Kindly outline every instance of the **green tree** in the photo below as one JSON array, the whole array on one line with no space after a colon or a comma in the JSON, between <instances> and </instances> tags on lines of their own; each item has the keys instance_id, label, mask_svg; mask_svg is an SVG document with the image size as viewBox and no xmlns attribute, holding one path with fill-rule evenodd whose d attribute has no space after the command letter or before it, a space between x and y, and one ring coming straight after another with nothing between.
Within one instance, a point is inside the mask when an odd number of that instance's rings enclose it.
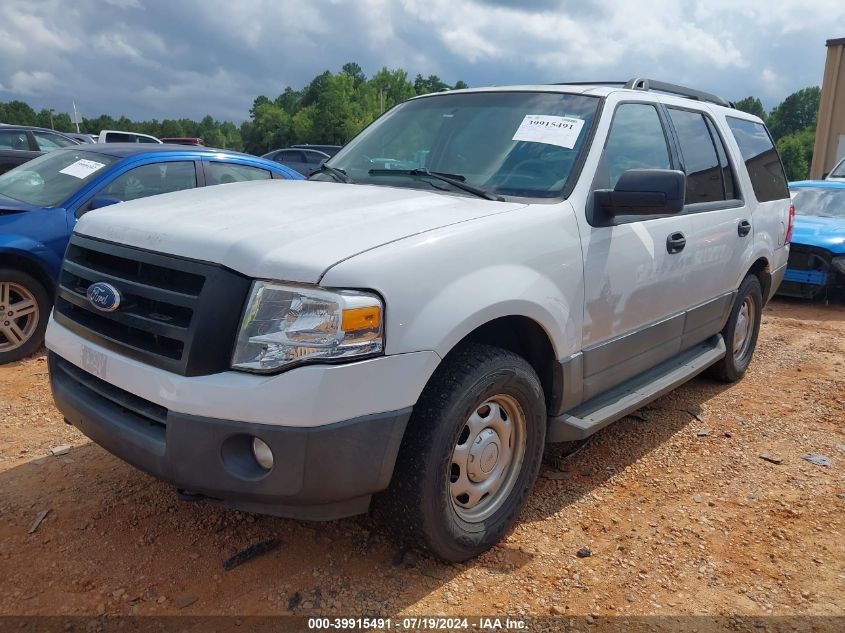
<instances>
[{"instance_id":1,"label":"green tree","mask_svg":"<svg viewBox=\"0 0 845 633\"><path fill-rule=\"evenodd\" d=\"M801 180L809 178L809 170L812 160L815 137L815 128L810 127L781 138L777 141L777 148L783 162L789 180Z\"/></svg>"},{"instance_id":2,"label":"green tree","mask_svg":"<svg viewBox=\"0 0 845 633\"><path fill-rule=\"evenodd\" d=\"M735 102L735 107L739 110L757 116L765 121L766 114L760 99L752 96L748 96Z\"/></svg>"},{"instance_id":3,"label":"green tree","mask_svg":"<svg viewBox=\"0 0 845 633\"><path fill-rule=\"evenodd\" d=\"M37 116L34 110L26 103L18 100L5 103L2 114L2 122L14 125L36 125L37 121Z\"/></svg>"},{"instance_id":4,"label":"green tree","mask_svg":"<svg viewBox=\"0 0 845 633\"><path fill-rule=\"evenodd\" d=\"M186 131L179 120L166 119L161 122L159 129L159 133L161 137L176 137L176 138L189 136L184 132Z\"/></svg>"},{"instance_id":5,"label":"green tree","mask_svg":"<svg viewBox=\"0 0 845 633\"><path fill-rule=\"evenodd\" d=\"M315 143L323 140L315 135L315 128L316 106L312 105L301 109L293 116L291 126L295 143Z\"/></svg>"},{"instance_id":6,"label":"green tree","mask_svg":"<svg viewBox=\"0 0 845 633\"><path fill-rule=\"evenodd\" d=\"M772 110L767 119L767 123L772 135L776 140L807 128L815 128L817 120L821 89L817 86L802 89L791 94Z\"/></svg>"},{"instance_id":7,"label":"green tree","mask_svg":"<svg viewBox=\"0 0 845 633\"><path fill-rule=\"evenodd\" d=\"M425 94L433 92L438 92L450 89L450 86L444 82L436 75L430 75L426 78L423 78L421 74L418 74L414 81L414 89L417 95Z\"/></svg>"},{"instance_id":8,"label":"green tree","mask_svg":"<svg viewBox=\"0 0 845 633\"><path fill-rule=\"evenodd\" d=\"M342 72L343 72L353 78L354 86L356 89L367 79L361 68L356 62L350 62L343 65Z\"/></svg>"}]
</instances>

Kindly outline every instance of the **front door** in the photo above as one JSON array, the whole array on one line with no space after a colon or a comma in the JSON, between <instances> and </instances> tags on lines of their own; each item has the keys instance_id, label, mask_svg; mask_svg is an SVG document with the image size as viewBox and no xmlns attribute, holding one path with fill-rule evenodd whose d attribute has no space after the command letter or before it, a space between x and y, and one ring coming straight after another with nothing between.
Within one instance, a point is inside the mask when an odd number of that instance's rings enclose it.
<instances>
[{"instance_id":1,"label":"front door","mask_svg":"<svg viewBox=\"0 0 845 633\"><path fill-rule=\"evenodd\" d=\"M585 293L583 344L583 400L587 399L679 353L684 325L684 313L695 293L689 286L690 252L682 242L691 234L691 219L684 215L665 217L617 216L614 226L582 226ZM627 169L675 169L663 121L656 106L650 103L624 102L616 107L593 189L612 188Z\"/></svg>"}]
</instances>

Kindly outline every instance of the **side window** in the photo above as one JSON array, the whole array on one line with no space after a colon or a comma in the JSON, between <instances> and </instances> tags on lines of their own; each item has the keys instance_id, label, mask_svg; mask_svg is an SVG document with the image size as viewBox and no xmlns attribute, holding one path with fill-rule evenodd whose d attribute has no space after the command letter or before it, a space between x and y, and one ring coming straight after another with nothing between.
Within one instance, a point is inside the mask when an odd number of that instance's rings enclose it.
<instances>
[{"instance_id":1,"label":"side window","mask_svg":"<svg viewBox=\"0 0 845 633\"><path fill-rule=\"evenodd\" d=\"M706 118L707 124L712 138L716 146L722 171L722 177L726 201L740 198L734 175L723 141L712 120Z\"/></svg>"},{"instance_id":2,"label":"side window","mask_svg":"<svg viewBox=\"0 0 845 633\"><path fill-rule=\"evenodd\" d=\"M74 142L59 135L46 132L33 131L33 134L41 151L46 152L52 151L57 149L77 145Z\"/></svg>"},{"instance_id":3,"label":"side window","mask_svg":"<svg viewBox=\"0 0 845 633\"><path fill-rule=\"evenodd\" d=\"M97 195L109 196L125 201L196 187L196 171L193 162L169 162L163 163L143 165L124 173L103 189Z\"/></svg>"},{"instance_id":4,"label":"side window","mask_svg":"<svg viewBox=\"0 0 845 633\"><path fill-rule=\"evenodd\" d=\"M205 162L206 176L206 185L213 185L224 184L236 182L271 179L271 172L261 169L244 165L216 162Z\"/></svg>"},{"instance_id":5,"label":"side window","mask_svg":"<svg viewBox=\"0 0 845 633\"><path fill-rule=\"evenodd\" d=\"M5 131L0 128L0 149L23 150L30 150L26 132L22 131Z\"/></svg>"},{"instance_id":6,"label":"side window","mask_svg":"<svg viewBox=\"0 0 845 633\"><path fill-rule=\"evenodd\" d=\"M726 199L722 179L722 167L704 116L700 113L668 108L669 114L676 132L687 176L685 204L719 201Z\"/></svg>"},{"instance_id":7,"label":"side window","mask_svg":"<svg viewBox=\"0 0 845 633\"><path fill-rule=\"evenodd\" d=\"M749 175L755 195L758 201L763 202L780 199L789 198L786 178L780 158L774 146L768 131L762 123L731 117L726 117L729 126L739 147Z\"/></svg>"},{"instance_id":8,"label":"side window","mask_svg":"<svg viewBox=\"0 0 845 633\"><path fill-rule=\"evenodd\" d=\"M314 151L306 151L302 153L304 153L307 163L310 164L319 165L323 160L327 160L328 158L320 152Z\"/></svg>"},{"instance_id":9,"label":"side window","mask_svg":"<svg viewBox=\"0 0 845 633\"><path fill-rule=\"evenodd\" d=\"M158 144L156 140L151 138L149 138L142 136L137 136L135 140L136 143Z\"/></svg>"},{"instance_id":10,"label":"side window","mask_svg":"<svg viewBox=\"0 0 845 633\"><path fill-rule=\"evenodd\" d=\"M609 187L613 188L624 171L631 169L671 169L671 161L663 127L655 107L649 104L625 103L616 109L604 151L603 159L610 179Z\"/></svg>"}]
</instances>

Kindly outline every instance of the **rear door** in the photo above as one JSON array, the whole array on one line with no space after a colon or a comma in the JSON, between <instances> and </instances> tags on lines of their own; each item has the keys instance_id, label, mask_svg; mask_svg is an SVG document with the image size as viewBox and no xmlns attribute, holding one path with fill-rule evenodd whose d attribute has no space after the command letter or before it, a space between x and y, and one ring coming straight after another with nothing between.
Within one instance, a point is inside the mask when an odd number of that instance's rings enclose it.
<instances>
[{"instance_id":1,"label":"rear door","mask_svg":"<svg viewBox=\"0 0 845 633\"><path fill-rule=\"evenodd\" d=\"M750 259L753 243L751 206L743 197L735 175L737 168L730 161L723 137L709 111L694 109L667 103L666 111L677 147L680 166L686 173L686 196L683 214L689 216L691 224L687 247L690 251L689 274L695 289L695 295L691 297L682 348L693 346L721 330L729 312L733 295L745 273L744 263Z\"/></svg>"},{"instance_id":2,"label":"rear door","mask_svg":"<svg viewBox=\"0 0 845 633\"><path fill-rule=\"evenodd\" d=\"M588 199L587 226L582 227L582 253L584 264L585 298L583 344L584 400L636 375L679 352L684 324L684 314L694 293L690 286L690 250L685 246L677 247L678 242L689 237L692 224L689 216L617 216L612 226L596 226ZM616 104L607 138L592 187L593 190L613 188L623 172L629 169L670 169L678 167L659 103L626 101Z\"/></svg>"},{"instance_id":3,"label":"rear door","mask_svg":"<svg viewBox=\"0 0 845 633\"><path fill-rule=\"evenodd\" d=\"M40 155L40 152L31 149L29 136L25 130L11 130L0 128L0 174L1 174Z\"/></svg>"},{"instance_id":4,"label":"rear door","mask_svg":"<svg viewBox=\"0 0 845 633\"><path fill-rule=\"evenodd\" d=\"M784 168L770 135L763 122L732 116L725 116L725 120L746 167L742 179L748 200L754 200L752 216L754 251L771 257L770 268L774 277L779 270L786 265L789 250L786 246L786 235L789 219L791 203Z\"/></svg>"}]
</instances>

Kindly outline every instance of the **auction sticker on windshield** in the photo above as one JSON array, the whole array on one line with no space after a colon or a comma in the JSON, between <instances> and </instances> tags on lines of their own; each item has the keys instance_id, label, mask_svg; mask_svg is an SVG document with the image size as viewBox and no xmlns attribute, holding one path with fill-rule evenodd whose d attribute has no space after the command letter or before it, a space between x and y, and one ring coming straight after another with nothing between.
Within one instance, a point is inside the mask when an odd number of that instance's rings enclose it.
<instances>
[{"instance_id":1,"label":"auction sticker on windshield","mask_svg":"<svg viewBox=\"0 0 845 633\"><path fill-rule=\"evenodd\" d=\"M521 124L512 138L515 141L525 141L549 144L569 149L573 149L585 122L581 118L530 114L525 116Z\"/></svg>"},{"instance_id":2,"label":"auction sticker on windshield","mask_svg":"<svg viewBox=\"0 0 845 633\"><path fill-rule=\"evenodd\" d=\"M87 177L105 166L103 163L85 159L80 159L64 168L59 173L69 175L81 179L83 179Z\"/></svg>"}]
</instances>

